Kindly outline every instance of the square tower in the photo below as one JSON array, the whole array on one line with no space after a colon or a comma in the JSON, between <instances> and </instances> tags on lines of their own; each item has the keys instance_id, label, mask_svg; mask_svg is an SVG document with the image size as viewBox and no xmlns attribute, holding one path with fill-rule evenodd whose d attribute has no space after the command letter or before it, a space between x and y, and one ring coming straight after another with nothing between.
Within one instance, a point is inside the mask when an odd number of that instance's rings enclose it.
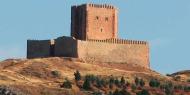
<instances>
[{"instance_id":1,"label":"square tower","mask_svg":"<svg viewBox=\"0 0 190 95\"><path fill-rule=\"evenodd\" d=\"M84 40L93 39L102 40L106 39L117 38L117 27L118 23L117 16L117 10L114 6L103 4L104 5L90 4L85 4L77 6L72 6L71 11L71 36L77 38L75 39Z\"/></svg>"}]
</instances>

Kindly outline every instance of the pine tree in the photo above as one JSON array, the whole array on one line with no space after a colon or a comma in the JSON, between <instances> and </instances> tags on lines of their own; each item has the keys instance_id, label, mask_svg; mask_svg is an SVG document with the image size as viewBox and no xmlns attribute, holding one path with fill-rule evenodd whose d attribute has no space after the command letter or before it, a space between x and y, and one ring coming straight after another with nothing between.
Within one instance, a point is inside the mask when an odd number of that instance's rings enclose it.
<instances>
[{"instance_id":1,"label":"pine tree","mask_svg":"<svg viewBox=\"0 0 190 95\"><path fill-rule=\"evenodd\" d=\"M144 80L142 79L141 78L139 83L142 88L145 84Z\"/></svg>"},{"instance_id":2,"label":"pine tree","mask_svg":"<svg viewBox=\"0 0 190 95\"><path fill-rule=\"evenodd\" d=\"M116 80L114 82L116 86L120 86L120 83L118 79L114 79Z\"/></svg>"},{"instance_id":3,"label":"pine tree","mask_svg":"<svg viewBox=\"0 0 190 95\"><path fill-rule=\"evenodd\" d=\"M118 89L116 89L113 94L114 95L122 95L120 94Z\"/></svg>"},{"instance_id":4,"label":"pine tree","mask_svg":"<svg viewBox=\"0 0 190 95\"><path fill-rule=\"evenodd\" d=\"M83 84L83 89L88 90L92 89L91 88L91 84L89 79L87 78L86 78Z\"/></svg>"},{"instance_id":5,"label":"pine tree","mask_svg":"<svg viewBox=\"0 0 190 95\"><path fill-rule=\"evenodd\" d=\"M125 84L125 80L123 76L121 78L120 84L123 85Z\"/></svg>"},{"instance_id":6,"label":"pine tree","mask_svg":"<svg viewBox=\"0 0 190 95\"><path fill-rule=\"evenodd\" d=\"M140 81L138 77L136 77L135 80L136 87L137 86L139 85L139 81Z\"/></svg>"},{"instance_id":7,"label":"pine tree","mask_svg":"<svg viewBox=\"0 0 190 95\"><path fill-rule=\"evenodd\" d=\"M74 74L76 82L77 81L81 80L81 75L79 71L77 70Z\"/></svg>"},{"instance_id":8,"label":"pine tree","mask_svg":"<svg viewBox=\"0 0 190 95\"><path fill-rule=\"evenodd\" d=\"M149 94L148 90L143 89L143 90L137 93L137 95L150 95L150 92Z\"/></svg>"}]
</instances>

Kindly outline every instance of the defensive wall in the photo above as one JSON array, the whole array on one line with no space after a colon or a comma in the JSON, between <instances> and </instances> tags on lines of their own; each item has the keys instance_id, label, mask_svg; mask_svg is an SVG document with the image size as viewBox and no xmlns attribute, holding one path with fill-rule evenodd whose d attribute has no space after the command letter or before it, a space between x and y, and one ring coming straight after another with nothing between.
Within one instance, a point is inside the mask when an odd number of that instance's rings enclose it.
<instances>
[{"instance_id":1,"label":"defensive wall","mask_svg":"<svg viewBox=\"0 0 190 95\"><path fill-rule=\"evenodd\" d=\"M149 46L147 42L143 41L126 40L122 39L116 39L96 40L86 40L88 41L81 40L77 40L71 37L60 37L54 40L28 40L28 53L27 57L30 58L35 58L42 57L40 58L47 57L54 57L52 56L61 57L71 57L83 59L84 61L91 62L106 62L121 63L138 64L149 68Z\"/></svg>"},{"instance_id":2,"label":"defensive wall","mask_svg":"<svg viewBox=\"0 0 190 95\"><path fill-rule=\"evenodd\" d=\"M42 57L40 58L45 57L49 57L54 56L54 40L27 40L27 58L35 58Z\"/></svg>"}]
</instances>

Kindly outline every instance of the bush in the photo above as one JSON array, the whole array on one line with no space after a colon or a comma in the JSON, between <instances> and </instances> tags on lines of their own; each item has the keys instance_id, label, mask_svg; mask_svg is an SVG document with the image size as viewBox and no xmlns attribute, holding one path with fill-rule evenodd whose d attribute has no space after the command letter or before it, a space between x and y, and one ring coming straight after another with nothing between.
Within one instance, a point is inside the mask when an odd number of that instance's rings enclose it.
<instances>
[{"instance_id":1,"label":"bush","mask_svg":"<svg viewBox=\"0 0 190 95\"><path fill-rule=\"evenodd\" d=\"M88 74L90 75L86 75L85 78L86 79L88 79L91 83L92 81L92 83L96 81L97 78L98 77L92 74Z\"/></svg>"},{"instance_id":2,"label":"bush","mask_svg":"<svg viewBox=\"0 0 190 95\"><path fill-rule=\"evenodd\" d=\"M160 82L156 79L151 79L149 83L149 86L152 87L159 87L160 86Z\"/></svg>"},{"instance_id":3,"label":"bush","mask_svg":"<svg viewBox=\"0 0 190 95\"><path fill-rule=\"evenodd\" d=\"M68 88L68 89L72 88L72 86L71 82L67 79L63 82L63 84L59 86L62 88Z\"/></svg>"},{"instance_id":4,"label":"bush","mask_svg":"<svg viewBox=\"0 0 190 95\"><path fill-rule=\"evenodd\" d=\"M185 86L184 89L184 91L189 92L190 90L190 86Z\"/></svg>"},{"instance_id":5,"label":"bush","mask_svg":"<svg viewBox=\"0 0 190 95\"><path fill-rule=\"evenodd\" d=\"M120 83L118 79L115 79L114 84L115 82L115 85L119 87L120 85Z\"/></svg>"},{"instance_id":6,"label":"bush","mask_svg":"<svg viewBox=\"0 0 190 95\"><path fill-rule=\"evenodd\" d=\"M150 95L150 92L149 94L148 90L143 89L143 90L137 93L136 95Z\"/></svg>"},{"instance_id":7,"label":"bush","mask_svg":"<svg viewBox=\"0 0 190 95\"><path fill-rule=\"evenodd\" d=\"M124 89L118 92L121 93L118 95L131 95L129 92Z\"/></svg>"},{"instance_id":8,"label":"bush","mask_svg":"<svg viewBox=\"0 0 190 95\"><path fill-rule=\"evenodd\" d=\"M132 84L131 87L132 91L134 92L137 88L135 84Z\"/></svg>"},{"instance_id":9,"label":"bush","mask_svg":"<svg viewBox=\"0 0 190 95\"><path fill-rule=\"evenodd\" d=\"M119 91L120 90L116 89L113 94L114 95L120 95Z\"/></svg>"},{"instance_id":10,"label":"bush","mask_svg":"<svg viewBox=\"0 0 190 95\"><path fill-rule=\"evenodd\" d=\"M112 84L114 83L114 79L112 75L110 79L109 78L109 83Z\"/></svg>"},{"instance_id":11,"label":"bush","mask_svg":"<svg viewBox=\"0 0 190 95\"><path fill-rule=\"evenodd\" d=\"M75 80L77 81L81 80L81 75L79 71L77 70L78 71L74 72Z\"/></svg>"},{"instance_id":12,"label":"bush","mask_svg":"<svg viewBox=\"0 0 190 95\"><path fill-rule=\"evenodd\" d=\"M102 86L101 81L97 76L96 82L96 86L99 88L103 87Z\"/></svg>"},{"instance_id":13,"label":"bush","mask_svg":"<svg viewBox=\"0 0 190 95\"><path fill-rule=\"evenodd\" d=\"M139 83L142 88L145 84L144 80L142 79L140 79Z\"/></svg>"},{"instance_id":14,"label":"bush","mask_svg":"<svg viewBox=\"0 0 190 95\"><path fill-rule=\"evenodd\" d=\"M93 92L93 95L103 95L102 92L98 92L100 91L96 92Z\"/></svg>"},{"instance_id":15,"label":"bush","mask_svg":"<svg viewBox=\"0 0 190 95\"><path fill-rule=\"evenodd\" d=\"M87 78L85 78L85 80L83 84L83 89L88 90L92 89L91 88L91 84L89 79Z\"/></svg>"},{"instance_id":16,"label":"bush","mask_svg":"<svg viewBox=\"0 0 190 95\"><path fill-rule=\"evenodd\" d=\"M136 76L135 81L136 86L138 86L140 81L141 80L137 77Z\"/></svg>"},{"instance_id":17,"label":"bush","mask_svg":"<svg viewBox=\"0 0 190 95\"><path fill-rule=\"evenodd\" d=\"M54 77L60 77L61 75L61 73L59 71L55 70L53 71L51 71L51 73L53 76Z\"/></svg>"},{"instance_id":18,"label":"bush","mask_svg":"<svg viewBox=\"0 0 190 95\"><path fill-rule=\"evenodd\" d=\"M175 85L174 88L176 90L182 90L183 89L182 85Z\"/></svg>"},{"instance_id":19,"label":"bush","mask_svg":"<svg viewBox=\"0 0 190 95\"><path fill-rule=\"evenodd\" d=\"M169 88L166 88L165 90L165 94L168 95L173 95L173 90Z\"/></svg>"},{"instance_id":20,"label":"bush","mask_svg":"<svg viewBox=\"0 0 190 95\"><path fill-rule=\"evenodd\" d=\"M125 84L125 80L123 76L122 75L120 82L121 85L124 85Z\"/></svg>"}]
</instances>

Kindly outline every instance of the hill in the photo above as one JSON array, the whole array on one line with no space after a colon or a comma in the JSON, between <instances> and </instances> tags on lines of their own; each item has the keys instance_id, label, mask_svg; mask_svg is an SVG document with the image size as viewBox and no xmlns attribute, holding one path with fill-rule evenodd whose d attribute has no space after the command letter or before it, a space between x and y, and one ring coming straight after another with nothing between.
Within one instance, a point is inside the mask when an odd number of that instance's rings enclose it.
<instances>
[{"instance_id":1,"label":"hill","mask_svg":"<svg viewBox=\"0 0 190 95\"><path fill-rule=\"evenodd\" d=\"M53 58L48 58L26 59L10 59L0 62L0 88L4 89L9 92L12 93L16 93L16 95L71 95L68 93L72 93L72 95L85 95L86 92L82 90L78 87L77 86L74 79L74 75L73 75L76 70L79 70L82 76L89 75L87 74L92 74L96 76L107 77L112 76L117 77L119 78L123 76L126 80L130 82L134 82L135 77L143 78L146 82L147 82L151 79L157 79L161 81L171 81L171 78L160 74L154 71L147 68L142 67L137 64L132 64L134 65L122 63L100 63L96 62L92 63L87 63L79 59L71 58L51 57ZM66 78L72 82L72 89L70 89L60 88L60 86ZM147 83L145 85L149 85ZM1 89L0 90L1 93Z\"/></svg>"},{"instance_id":2,"label":"hill","mask_svg":"<svg viewBox=\"0 0 190 95\"><path fill-rule=\"evenodd\" d=\"M190 82L190 70L182 70L184 71L180 71L169 75L169 76L173 77L174 80L186 82Z\"/></svg>"}]
</instances>

